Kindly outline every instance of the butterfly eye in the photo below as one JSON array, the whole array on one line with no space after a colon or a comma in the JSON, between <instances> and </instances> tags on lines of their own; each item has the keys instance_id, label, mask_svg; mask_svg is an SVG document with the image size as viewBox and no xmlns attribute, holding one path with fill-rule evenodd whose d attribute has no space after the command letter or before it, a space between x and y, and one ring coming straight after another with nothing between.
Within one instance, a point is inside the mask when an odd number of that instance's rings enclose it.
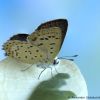
<instances>
[{"instance_id":1,"label":"butterfly eye","mask_svg":"<svg viewBox=\"0 0 100 100\"><path fill-rule=\"evenodd\" d=\"M53 65L57 65L59 62L57 59L54 59Z\"/></svg>"}]
</instances>

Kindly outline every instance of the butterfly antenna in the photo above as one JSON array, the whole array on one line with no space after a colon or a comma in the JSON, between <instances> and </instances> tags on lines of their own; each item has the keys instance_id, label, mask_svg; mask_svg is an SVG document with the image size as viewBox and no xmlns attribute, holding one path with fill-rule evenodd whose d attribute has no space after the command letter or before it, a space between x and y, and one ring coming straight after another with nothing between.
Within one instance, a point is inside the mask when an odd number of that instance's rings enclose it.
<instances>
[{"instance_id":1,"label":"butterfly antenna","mask_svg":"<svg viewBox=\"0 0 100 100\"><path fill-rule=\"evenodd\" d=\"M71 56L68 56L58 57L58 59L65 59L69 60L74 61L74 59L67 59L67 57L77 57L79 55L75 55Z\"/></svg>"}]
</instances>

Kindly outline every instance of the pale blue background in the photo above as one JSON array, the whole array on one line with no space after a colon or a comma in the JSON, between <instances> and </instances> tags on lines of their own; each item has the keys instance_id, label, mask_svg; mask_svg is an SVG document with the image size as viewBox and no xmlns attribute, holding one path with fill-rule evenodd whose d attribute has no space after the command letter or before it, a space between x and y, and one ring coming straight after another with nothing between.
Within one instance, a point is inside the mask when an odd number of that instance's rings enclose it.
<instances>
[{"instance_id":1,"label":"pale blue background","mask_svg":"<svg viewBox=\"0 0 100 100\"><path fill-rule=\"evenodd\" d=\"M87 83L89 92L89 96L100 96L100 63L99 59L100 53L100 7L100 0L0 0L0 58L1 60L5 58L4 55L4 51L1 50L2 46L3 43L7 40L13 35L19 32L31 33L39 24L46 21L51 19L62 18L67 18L69 22L69 26L67 35L64 42L63 46L59 54L60 56L77 54L80 56L79 57L75 59L75 61L79 67L84 76Z\"/></svg>"}]
</instances>

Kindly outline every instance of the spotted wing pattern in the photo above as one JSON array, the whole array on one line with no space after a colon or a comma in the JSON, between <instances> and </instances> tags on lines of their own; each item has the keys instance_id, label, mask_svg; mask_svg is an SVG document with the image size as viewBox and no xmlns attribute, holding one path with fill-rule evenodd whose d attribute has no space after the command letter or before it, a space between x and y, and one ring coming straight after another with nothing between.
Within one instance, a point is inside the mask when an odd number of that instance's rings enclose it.
<instances>
[{"instance_id":1,"label":"spotted wing pattern","mask_svg":"<svg viewBox=\"0 0 100 100\"><path fill-rule=\"evenodd\" d=\"M31 64L42 63L52 63L54 59L57 55L61 47L66 34L67 28L68 25L67 20L63 19L59 19L55 20L49 21L40 25L33 33L29 35L30 34L19 34L15 35L8 40L3 46L3 48L6 52L6 55L16 59L23 62Z\"/></svg>"},{"instance_id":2,"label":"spotted wing pattern","mask_svg":"<svg viewBox=\"0 0 100 100\"><path fill-rule=\"evenodd\" d=\"M44 52L39 48L36 46L26 42L21 42L18 40L11 40L7 42L7 45L6 43L4 48L6 51L7 55L16 59L25 63L33 64L36 63L40 62L45 61L46 58L47 60L47 55L44 53L46 52Z\"/></svg>"},{"instance_id":3,"label":"spotted wing pattern","mask_svg":"<svg viewBox=\"0 0 100 100\"><path fill-rule=\"evenodd\" d=\"M34 45L35 45L45 52L48 57L49 60L47 61L52 62L58 53L60 48L62 38L61 35L61 29L58 27L50 27L52 28L42 29L35 32L29 36L28 37L29 42Z\"/></svg>"},{"instance_id":4,"label":"spotted wing pattern","mask_svg":"<svg viewBox=\"0 0 100 100\"><path fill-rule=\"evenodd\" d=\"M52 20L41 24L41 26L40 24L36 30L44 29L52 27L59 27L61 30L62 31L61 36L62 37L61 46L62 46L65 36L67 32L68 25L68 21L65 19L55 19L57 20ZM61 47L60 46L60 48L61 48Z\"/></svg>"}]
</instances>

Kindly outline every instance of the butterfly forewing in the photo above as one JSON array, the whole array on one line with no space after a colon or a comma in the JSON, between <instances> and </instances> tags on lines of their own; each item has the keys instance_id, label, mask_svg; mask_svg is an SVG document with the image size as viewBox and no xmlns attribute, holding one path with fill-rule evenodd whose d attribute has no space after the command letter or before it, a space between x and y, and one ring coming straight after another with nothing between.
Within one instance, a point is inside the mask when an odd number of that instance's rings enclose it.
<instances>
[{"instance_id":1,"label":"butterfly forewing","mask_svg":"<svg viewBox=\"0 0 100 100\"><path fill-rule=\"evenodd\" d=\"M68 26L68 21L65 19L55 19L57 20L52 20L41 24L41 26L40 24L36 30L47 29L45 28L55 27L59 27L61 29L62 33L61 38L62 36L62 41L60 42L62 42L60 46L61 49L62 44L66 34Z\"/></svg>"},{"instance_id":2,"label":"butterfly forewing","mask_svg":"<svg viewBox=\"0 0 100 100\"><path fill-rule=\"evenodd\" d=\"M57 55L61 47L65 37L68 25L68 23L66 19L59 19L55 20L49 21L45 23L44 23L39 26L38 27L35 32L34 32L29 36L28 37L28 41L29 41L33 44L38 46L46 52L44 53L47 53L49 60L50 61L52 62Z\"/></svg>"},{"instance_id":3,"label":"butterfly forewing","mask_svg":"<svg viewBox=\"0 0 100 100\"><path fill-rule=\"evenodd\" d=\"M29 36L28 35L28 39L31 43L32 44L37 46L42 50L45 52L48 57L49 61L51 61L52 62L58 53L60 48L62 38L61 35L61 29L58 27L50 27L52 28L42 29L35 32Z\"/></svg>"}]
</instances>

